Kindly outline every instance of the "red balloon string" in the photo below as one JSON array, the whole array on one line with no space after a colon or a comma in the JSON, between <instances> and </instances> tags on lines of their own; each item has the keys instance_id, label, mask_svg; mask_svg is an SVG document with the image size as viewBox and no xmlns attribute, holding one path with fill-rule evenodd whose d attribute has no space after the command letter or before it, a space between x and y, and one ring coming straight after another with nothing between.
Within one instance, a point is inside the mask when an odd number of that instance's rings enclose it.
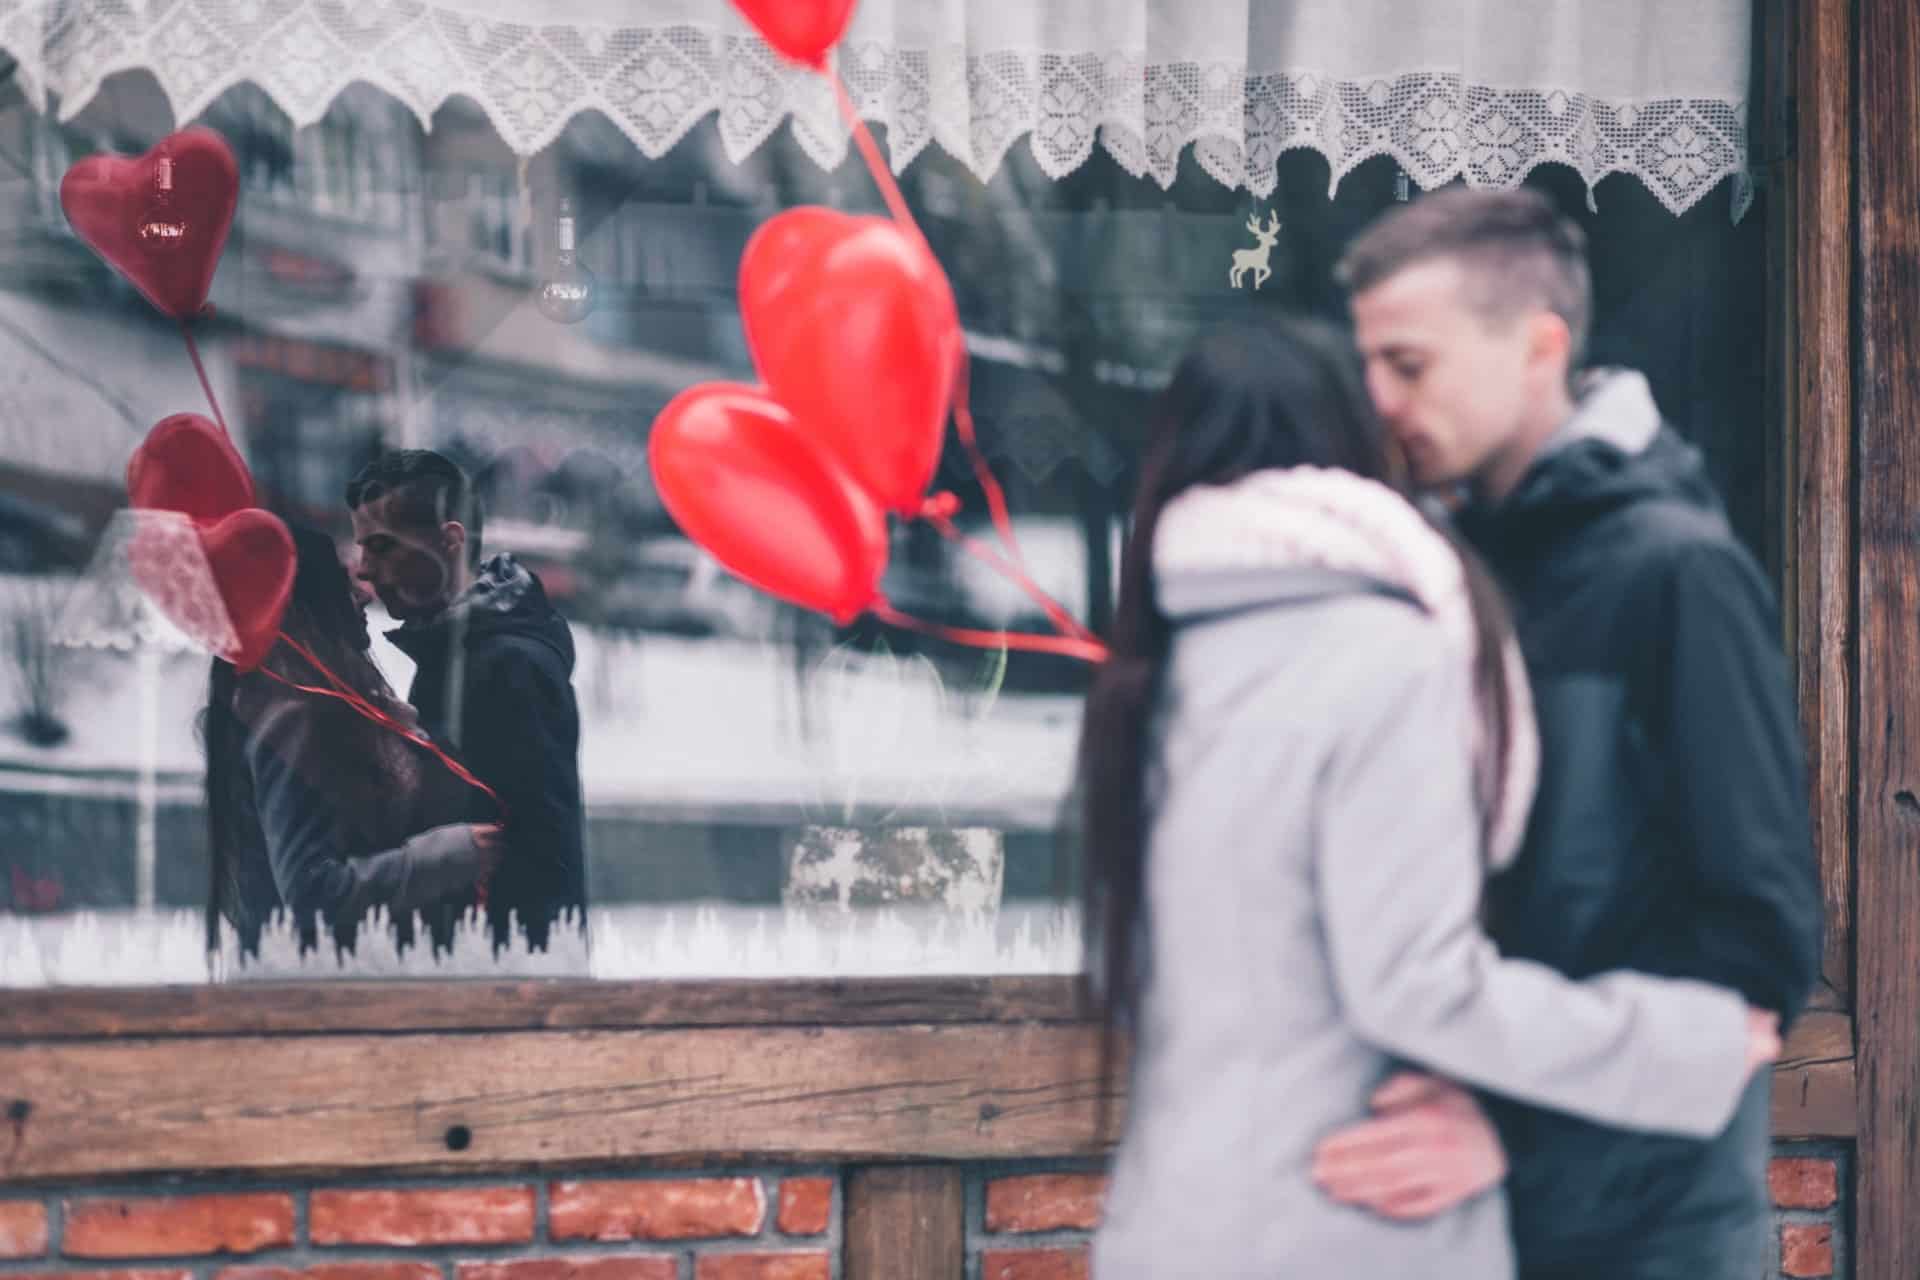
<instances>
[{"instance_id":1,"label":"red balloon string","mask_svg":"<svg viewBox=\"0 0 1920 1280\"><path fill-rule=\"evenodd\" d=\"M943 494L929 500L920 517L942 535L979 560L1011 580L1046 613L1050 622L1064 635L1098 644L1098 637L1077 620L1030 577L1021 561L1007 559L989 546L961 532L953 522L946 508L952 505L941 500L953 498L951 494Z\"/></svg>"},{"instance_id":2,"label":"red balloon string","mask_svg":"<svg viewBox=\"0 0 1920 1280\"><path fill-rule=\"evenodd\" d=\"M181 330L192 363L216 420L224 433L232 440L232 434L225 420L207 374L188 320L182 319Z\"/></svg>"},{"instance_id":3,"label":"red balloon string","mask_svg":"<svg viewBox=\"0 0 1920 1280\"><path fill-rule=\"evenodd\" d=\"M1108 659L1108 649L1098 642L1071 637L950 627L901 613L883 597L877 597L870 609L874 616L891 625L966 646L990 649L1001 648L1069 657L1097 665Z\"/></svg>"},{"instance_id":4,"label":"red balloon string","mask_svg":"<svg viewBox=\"0 0 1920 1280\"><path fill-rule=\"evenodd\" d=\"M263 665L260 670L279 683L303 693L339 700L366 719L396 734L433 755L457 778L485 794L499 809L503 822L507 814L506 806L495 790L482 781L467 768L424 734L410 727L349 686L306 646L283 631L279 638L314 667L333 688L323 688L294 681ZM487 877L482 877L476 884L476 900L484 907L487 897Z\"/></svg>"},{"instance_id":5,"label":"red balloon string","mask_svg":"<svg viewBox=\"0 0 1920 1280\"><path fill-rule=\"evenodd\" d=\"M1065 636L1092 646L1104 659L1105 649L1091 631L1076 620L1033 581L1025 566L1003 490L980 446L970 408L969 363L963 347L959 355L952 408L957 433L985 497L994 529L1012 559L1006 559L961 534L950 520L957 503L942 515L932 501L920 514L940 532L1011 579L1041 606L1056 629ZM925 237L911 213L869 130L859 117L842 79L834 71L822 68L834 90L838 107L895 221L926 245Z\"/></svg>"},{"instance_id":6,"label":"red balloon string","mask_svg":"<svg viewBox=\"0 0 1920 1280\"><path fill-rule=\"evenodd\" d=\"M1098 642L1094 634L1038 588L1027 574L1024 557L1016 536L1003 489L979 446L970 407L968 365L963 353L955 386L953 408L956 430L986 498L991 519L997 534L1013 559L1012 565L1003 563L1000 568L1040 602L1063 633Z\"/></svg>"},{"instance_id":7,"label":"red balloon string","mask_svg":"<svg viewBox=\"0 0 1920 1280\"><path fill-rule=\"evenodd\" d=\"M873 177L894 220L925 244L925 237L912 215L898 186L880 154L877 144L864 122L860 119L842 79L823 63L821 69L833 87L839 109L870 172Z\"/></svg>"}]
</instances>

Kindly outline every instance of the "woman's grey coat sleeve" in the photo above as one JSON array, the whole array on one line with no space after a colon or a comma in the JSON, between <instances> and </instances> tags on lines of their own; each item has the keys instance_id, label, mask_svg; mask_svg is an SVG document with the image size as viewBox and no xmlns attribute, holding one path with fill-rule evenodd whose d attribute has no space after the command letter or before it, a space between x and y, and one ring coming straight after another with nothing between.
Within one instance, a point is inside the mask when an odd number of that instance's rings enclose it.
<instances>
[{"instance_id":1,"label":"woman's grey coat sleeve","mask_svg":"<svg viewBox=\"0 0 1920 1280\"><path fill-rule=\"evenodd\" d=\"M1319 779L1315 863L1322 913L1339 998L1355 1030L1378 1047L1461 1082L1614 1126L1707 1138L1727 1125L1748 1081L1744 1001L1730 991L1696 982L1617 972L1577 982L1539 964L1500 957L1477 923L1483 876L1480 831L1463 731L1473 696L1464 664L1437 643L1371 685Z\"/></svg>"}]
</instances>

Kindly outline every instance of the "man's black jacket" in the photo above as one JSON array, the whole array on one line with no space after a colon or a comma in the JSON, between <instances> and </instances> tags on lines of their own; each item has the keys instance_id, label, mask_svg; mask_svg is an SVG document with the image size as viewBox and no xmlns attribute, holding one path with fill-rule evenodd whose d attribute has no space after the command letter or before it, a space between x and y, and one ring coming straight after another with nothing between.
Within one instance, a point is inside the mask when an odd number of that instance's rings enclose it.
<instances>
[{"instance_id":1,"label":"man's black jacket","mask_svg":"<svg viewBox=\"0 0 1920 1280\"><path fill-rule=\"evenodd\" d=\"M1517 863L1489 887L1491 928L1504 953L1541 961L1575 978L1623 968L1722 984L1791 1021L1817 980L1822 918L1798 719L1771 591L1754 558L1736 541L1695 450L1661 424L1647 396L1643 424L1600 421L1545 454L1504 503L1462 511L1457 524L1507 589L1534 688L1542 747L1541 787ZM1523 1274L1565 1264L1628 1264L1637 1250L1665 1259L1737 1249L1767 1217L1763 1186L1767 1091L1760 1081L1727 1134L1711 1143L1628 1133L1490 1100L1512 1164L1509 1188Z\"/></svg>"},{"instance_id":2,"label":"man's black jacket","mask_svg":"<svg viewBox=\"0 0 1920 1280\"><path fill-rule=\"evenodd\" d=\"M582 795L578 767L580 720L571 678L576 653L567 623L551 606L538 579L504 555L483 566L475 586L457 605L432 622L391 631L388 636L418 664L409 696L429 734L453 747L475 775L498 793L506 808L508 848L488 887L487 912L496 947L511 943L511 922L516 922L528 946L545 949L554 922L565 919L582 928L587 897Z\"/></svg>"}]
</instances>

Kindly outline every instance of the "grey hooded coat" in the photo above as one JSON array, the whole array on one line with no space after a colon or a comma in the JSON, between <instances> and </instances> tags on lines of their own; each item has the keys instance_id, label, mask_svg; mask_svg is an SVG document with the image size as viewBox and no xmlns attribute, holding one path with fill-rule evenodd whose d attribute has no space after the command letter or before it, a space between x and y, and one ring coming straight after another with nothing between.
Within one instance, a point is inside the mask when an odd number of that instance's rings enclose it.
<instances>
[{"instance_id":1,"label":"grey hooded coat","mask_svg":"<svg viewBox=\"0 0 1920 1280\"><path fill-rule=\"evenodd\" d=\"M1277 1277L1313 1274L1479 1280L1513 1274L1505 1199L1496 1191L1425 1223L1397 1224L1331 1203L1309 1178L1317 1141L1367 1115L1369 1093L1400 1063L1609 1124L1704 1137L1726 1125L1746 1087L1744 1004L1730 992L1695 982L1613 973L1575 984L1537 963L1502 960L1477 927L1483 872L1482 830L1464 726L1473 720L1471 673L1460 642L1393 582L1315 567L1234 568L1158 575L1160 605L1176 626L1150 761L1142 1003L1135 1031L1129 1115L1094 1256L1095 1280Z\"/></svg>"}]
</instances>

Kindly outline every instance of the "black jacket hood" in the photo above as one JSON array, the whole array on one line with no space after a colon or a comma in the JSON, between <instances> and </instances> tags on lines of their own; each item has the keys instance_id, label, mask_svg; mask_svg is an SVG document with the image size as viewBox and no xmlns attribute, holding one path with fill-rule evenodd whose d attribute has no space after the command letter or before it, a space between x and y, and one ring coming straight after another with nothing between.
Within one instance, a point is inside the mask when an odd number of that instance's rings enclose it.
<instances>
[{"instance_id":1,"label":"black jacket hood","mask_svg":"<svg viewBox=\"0 0 1920 1280\"><path fill-rule=\"evenodd\" d=\"M469 639L497 636L520 636L537 641L550 650L569 675L575 667L576 653L570 630L549 599L538 577L518 564L512 554L501 554L487 561L476 574L475 581L461 597L430 621L402 626L387 633L388 639L417 662L434 649L445 647L452 632L464 628Z\"/></svg>"},{"instance_id":2,"label":"black jacket hood","mask_svg":"<svg viewBox=\"0 0 1920 1280\"><path fill-rule=\"evenodd\" d=\"M1663 424L1645 377L1633 371L1605 369L1586 374L1579 383L1575 414L1549 442L1514 491L1498 503L1469 504L1457 517L1460 530L1475 543L1487 536L1531 541L1591 523L1613 510L1649 498L1673 499L1706 512L1722 510L1700 451Z\"/></svg>"}]
</instances>

